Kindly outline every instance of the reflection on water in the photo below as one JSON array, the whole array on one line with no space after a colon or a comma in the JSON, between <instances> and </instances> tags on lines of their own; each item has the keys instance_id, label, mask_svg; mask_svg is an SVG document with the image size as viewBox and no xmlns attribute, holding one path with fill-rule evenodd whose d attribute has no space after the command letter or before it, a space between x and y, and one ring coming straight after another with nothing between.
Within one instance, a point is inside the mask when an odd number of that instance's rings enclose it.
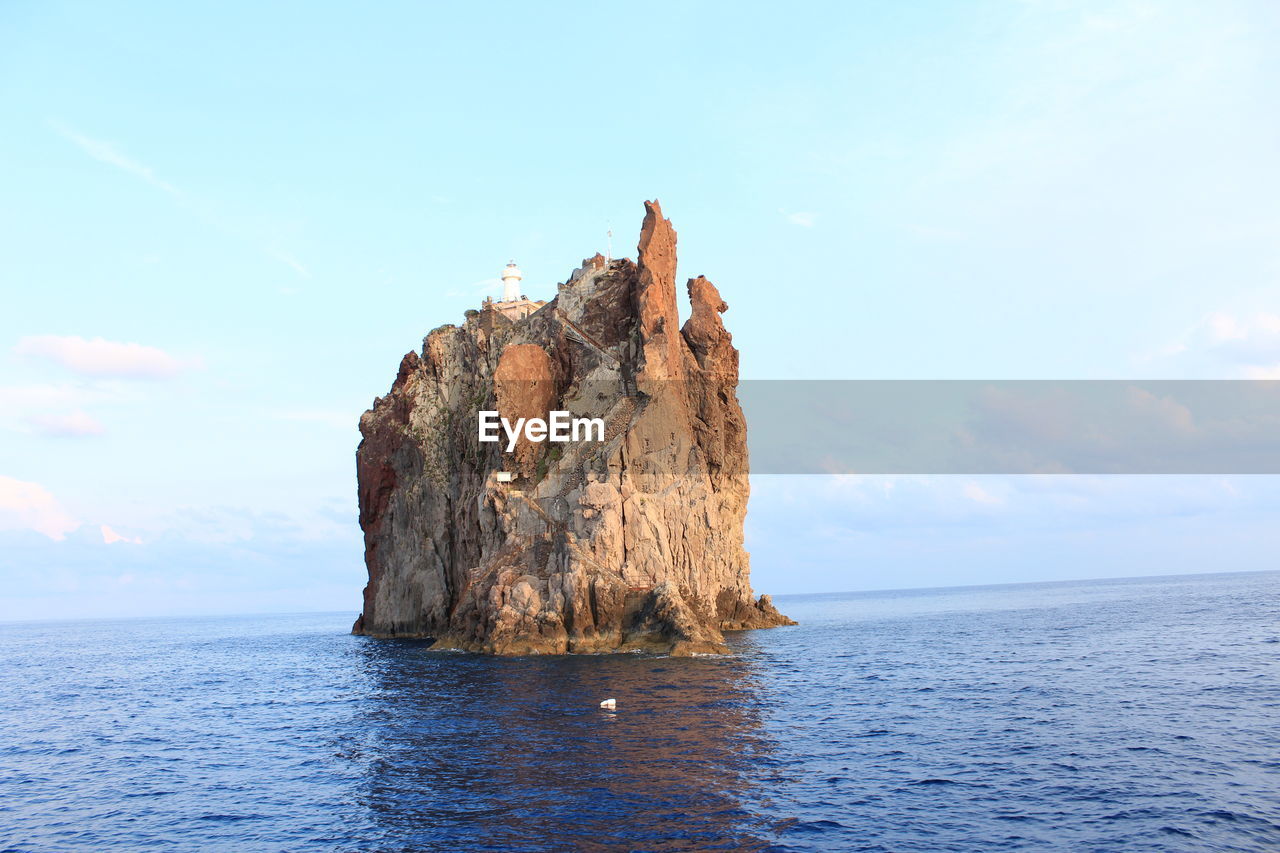
<instances>
[{"instance_id":1,"label":"reflection on water","mask_svg":"<svg viewBox=\"0 0 1280 853\"><path fill-rule=\"evenodd\" d=\"M775 828L756 808L763 802L773 746L761 731L761 706L765 699L752 663L740 657L676 659L629 655L500 659L426 650L420 643L365 640L360 653L372 687L366 710L368 775L364 801L386 838L407 849L430 847L505 850L631 848L757 850L767 846ZM617 713L598 708L599 701L617 697Z\"/></svg>"}]
</instances>

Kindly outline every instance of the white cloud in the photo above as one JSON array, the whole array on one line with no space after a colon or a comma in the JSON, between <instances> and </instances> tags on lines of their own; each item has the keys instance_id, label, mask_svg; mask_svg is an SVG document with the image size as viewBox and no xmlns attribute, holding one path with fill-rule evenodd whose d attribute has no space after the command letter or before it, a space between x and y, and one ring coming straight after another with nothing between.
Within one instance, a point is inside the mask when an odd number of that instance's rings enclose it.
<instances>
[{"instance_id":1,"label":"white cloud","mask_svg":"<svg viewBox=\"0 0 1280 853\"><path fill-rule=\"evenodd\" d=\"M61 414L45 413L32 415L26 419L37 431L45 435L59 437L80 437L101 435L106 432L102 424L81 410L76 410L69 413Z\"/></svg>"},{"instance_id":2,"label":"white cloud","mask_svg":"<svg viewBox=\"0 0 1280 853\"><path fill-rule=\"evenodd\" d=\"M37 483L24 481L0 475L0 529L17 529L34 530L54 540L62 540L70 532L79 527L79 522L70 516L53 495Z\"/></svg>"},{"instance_id":3,"label":"white cloud","mask_svg":"<svg viewBox=\"0 0 1280 853\"><path fill-rule=\"evenodd\" d=\"M140 344L109 341L100 337L87 340L77 336L42 335L22 337L12 350L18 355L47 359L79 374L95 377L158 379L173 378L187 366L161 349Z\"/></svg>"},{"instance_id":4,"label":"white cloud","mask_svg":"<svg viewBox=\"0 0 1280 853\"><path fill-rule=\"evenodd\" d=\"M1217 343L1247 338L1247 332L1234 316L1222 313L1216 313L1209 316L1205 322L1210 340Z\"/></svg>"},{"instance_id":5,"label":"white cloud","mask_svg":"<svg viewBox=\"0 0 1280 853\"><path fill-rule=\"evenodd\" d=\"M1223 313L1215 313L1207 319L1211 342L1217 344L1243 344L1242 349L1247 352L1280 356L1280 315L1264 312L1257 312L1244 316L1239 316Z\"/></svg>"},{"instance_id":6,"label":"white cloud","mask_svg":"<svg viewBox=\"0 0 1280 853\"><path fill-rule=\"evenodd\" d=\"M779 213L792 224L803 227L810 228L816 224L817 214L812 212L790 212L780 208Z\"/></svg>"},{"instance_id":7,"label":"white cloud","mask_svg":"<svg viewBox=\"0 0 1280 853\"><path fill-rule=\"evenodd\" d=\"M963 493L966 498L976 503L988 505L1000 505L1004 503L1002 499L992 494L976 482L967 482L963 488Z\"/></svg>"},{"instance_id":8,"label":"white cloud","mask_svg":"<svg viewBox=\"0 0 1280 853\"><path fill-rule=\"evenodd\" d=\"M100 529L104 544L124 543L141 545L142 541L140 537L136 537L132 538L121 535L107 525L103 524Z\"/></svg>"},{"instance_id":9,"label":"white cloud","mask_svg":"<svg viewBox=\"0 0 1280 853\"><path fill-rule=\"evenodd\" d=\"M1207 315L1178 340L1156 353L1156 357L1189 360L1208 360L1219 374L1226 369L1229 378L1266 379L1280 378L1280 314L1264 311L1231 313L1223 311Z\"/></svg>"}]
</instances>

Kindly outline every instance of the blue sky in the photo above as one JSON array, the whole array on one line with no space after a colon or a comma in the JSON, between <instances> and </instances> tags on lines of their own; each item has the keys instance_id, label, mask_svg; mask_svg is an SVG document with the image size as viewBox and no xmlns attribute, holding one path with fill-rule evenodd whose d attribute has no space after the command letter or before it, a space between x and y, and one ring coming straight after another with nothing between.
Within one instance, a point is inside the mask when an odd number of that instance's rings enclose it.
<instances>
[{"instance_id":1,"label":"blue sky","mask_svg":"<svg viewBox=\"0 0 1280 853\"><path fill-rule=\"evenodd\" d=\"M658 197L679 231L682 275L706 274L722 288L746 378L1280 378L1280 111L1280 5L1261 2L999 2L730 4L220 4L13 2L0 6L0 392L0 617L356 608L363 570L354 506L356 419L423 335L497 290L500 266L518 258L531 296L545 296L613 230L616 255L633 253L643 199ZM757 480L749 527L757 588L780 592L1252 568L1280 495L1268 480L1126 478Z\"/></svg>"}]
</instances>

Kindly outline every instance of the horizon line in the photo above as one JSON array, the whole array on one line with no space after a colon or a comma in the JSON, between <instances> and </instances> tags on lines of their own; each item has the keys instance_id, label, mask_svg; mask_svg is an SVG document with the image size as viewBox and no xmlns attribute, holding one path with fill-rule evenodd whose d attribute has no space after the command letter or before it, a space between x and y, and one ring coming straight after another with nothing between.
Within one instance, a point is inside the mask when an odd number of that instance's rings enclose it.
<instances>
[{"instance_id":1,"label":"horizon line","mask_svg":"<svg viewBox=\"0 0 1280 853\"><path fill-rule=\"evenodd\" d=\"M1280 573L1280 569L1248 569L1238 570L1107 577L1070 578L1051 580L961 584L946 586L932 586L877 588L816 592L768 593L774 600L838 596L864 595L877 593L936 592L1027 586L1042 586L1133 581L1150 581L1275 573ZM246 619L279 616L325 615L350 614L353 620L359 613L358 606L350 610L318 610L202 613L178 612L163 615L151 614L84 616L65 618L1 619L0 627L20 625L53 624L70 624L90 622L161 621L180 619Z\"/></svg>"}]
</instances>

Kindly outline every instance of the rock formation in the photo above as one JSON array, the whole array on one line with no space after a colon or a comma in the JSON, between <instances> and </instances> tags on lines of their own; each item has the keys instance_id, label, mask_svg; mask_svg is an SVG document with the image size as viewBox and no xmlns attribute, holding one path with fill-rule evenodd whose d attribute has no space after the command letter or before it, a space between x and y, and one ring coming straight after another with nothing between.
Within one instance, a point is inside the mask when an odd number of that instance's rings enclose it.
<instances>
[{"instance_id":1,"label":"rock formation","mask_svg":"<svg viewBox=\"0 0 1280 853\"><path fill-rule=\"evenodd\" d=\"M437 646L505 654L651 650L682 654L726 651L721 631L791 624L765 596L753 601L742 529L748 498L746 424L735 394L739 356L719 316L728 308L711 282L701 277L688 281L692 317L680 328L676 292L676 234L656 202L647 203L637 261L588 258L542 309L514 322L491 307L468 313L462 326L443 325L425 338L422 353L405 354L390 392L361 416L357 459L360 515L369 579L355 633L386 637L431 637ZM605 421L604 440L557 443L519 440L516 446L478 441L477 411L494 409L510 421L560 410Z\"/></svg>"}]
</instances>

